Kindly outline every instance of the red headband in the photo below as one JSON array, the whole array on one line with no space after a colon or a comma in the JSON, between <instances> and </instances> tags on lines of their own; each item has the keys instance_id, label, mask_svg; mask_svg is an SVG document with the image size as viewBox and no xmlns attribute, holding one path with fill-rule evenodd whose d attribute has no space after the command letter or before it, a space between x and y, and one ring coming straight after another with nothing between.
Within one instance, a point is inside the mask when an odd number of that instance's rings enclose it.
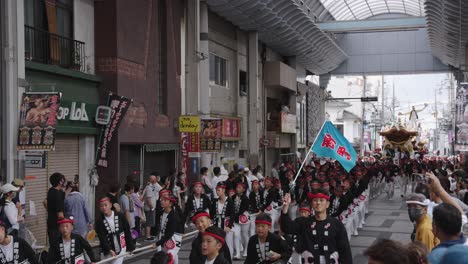
<instances>
[{"instance_id":1,"label":"red headband","mask_svg":"<svg viewBox=\"0 0 468 264\"><path fill-rule=\"evenodd\" d=\"M307 212L311 213L311 210L309 208L305 207L301 207L300 209L299 207L299 211L309 211Z\"/></svg>"},{"instance_id":2,"label":"red headband","mask_svg":"<svg viewBox=\"0 0 468 264\"><path fill-rule=\"evenodd\" d=\"M203 186L203 183L201 182L195 182L192 184L194 188L196 186L198 185Z\"/></svg>"},{"instance_id":3,"label":"red headband","mask_svg":"<svg viewBox=\"0 0 468 264\"><path fill-rule=\"evenodd\" d=\"M255 224L266 224L270 226L272 225L272 223L268 221L262 220L257 220L256 219Z\"/></svg>"},{"instance_id":4,"label":"red headband","mask_svg":"<svg viewBox=\"0 0 468 264\"><path fill-rule=\"evenodd\" d=\"M210 236L218 240L223 244L225 243L224 237L223 239L221 236L220 236L216 234L209 232L203 232L202 235L205 236L205 235Z\"/></svg>"},{"instance_id":5,"label":"red headband","mask_svg":"<svg viewBox=\"0 0 468 264\"><path fill-rule=\"evenodd\" d=\"M259 184L259 181L258 180L254 180L250 183L255 184Z\"/></svg>"},{"instance_id":6,"label":"red headband","mask_svg":"<svg viewBox=\"0 0 468 264\"><path fill-rule=\"evenodd\" d=\"M199 213L193 216L192 218L192 222L195 223L196 220L201 217L205 216L209 218L210 218L210 215L209 214L205 212L200 212L202 213Z\"/></svg>"},{"instance_id":7,"label":"red headband","mask_svg":"<svg viewBox=\"0 0 468 264\"><path fill-rule=\"evenodd\" d=\"M62 218L58 220L57 223L58 225L68 223L74 224L74 220L72 219Z\"/></svg>"},{"instance_id":8,"label":"red headband","mask_svg":"<svg viewBox=\"0 0 468 264\"><path fill-rule=\"evenodd\" d=\"M309 193L308 195L309 199L322 198L327 200L328 202L330 199L330 197L324 194L320 193L315 194Z\"/></svg>"},{"instance_id":9,"label":"red headband","mask_svg":"<svg viewBox=\"0 0 468 264\"><path fill-rule=\"evenodd\" d=\"M101 199L100 198L99 203L101 203L106 201L110 201L110 199L111 198L105 197Z\"/></svg>"},{"instance_id":10,"label":"red headband","mask_svg":"<svg viewBox=\"0 0 468 264\"><path fill-rule=\"evenodd\" d=\"M226 187L226 185L219 185L217 186L216 187L216 188L220 188L225 189Z\"/></svg>"},{"instance_id":11,"label":"red headband","mask_svg":"<svg viewBox=\"0 0 468 264\"><path fill-rule=\"evenodd\" d=\"M237 183L236 187L237 186L241 186L245 188L246 188L246 185L244 183L241 182Z\"/></svg>"},{"instance_id":12,"label":"red headband","mask_svg":"<svg viewBox=\"0 0 468 264\"><path fill-rule=\"evenodd\" d=\"M268 181L272 182L272 179L267 177L267 178L264 179L265 182Z\"/></svg>"}]
</instances>

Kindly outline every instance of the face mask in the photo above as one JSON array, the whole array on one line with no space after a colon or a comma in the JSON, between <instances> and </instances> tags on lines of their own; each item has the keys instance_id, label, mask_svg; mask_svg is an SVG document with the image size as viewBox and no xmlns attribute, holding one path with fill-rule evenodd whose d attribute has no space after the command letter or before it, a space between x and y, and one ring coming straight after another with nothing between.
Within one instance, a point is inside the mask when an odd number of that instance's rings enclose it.
<instances>
[{"instance_id":1,"label":"face mask","mask_svg":"<svg viewBox=\"0 0 468 264\"><path fill-rule=\"evenodd\" d=\"M409 217L411 222L415 222L416 221L421 217L422 213L422 209L418 208L409 208L408 211Z\"/></svg>"}]
</instances>

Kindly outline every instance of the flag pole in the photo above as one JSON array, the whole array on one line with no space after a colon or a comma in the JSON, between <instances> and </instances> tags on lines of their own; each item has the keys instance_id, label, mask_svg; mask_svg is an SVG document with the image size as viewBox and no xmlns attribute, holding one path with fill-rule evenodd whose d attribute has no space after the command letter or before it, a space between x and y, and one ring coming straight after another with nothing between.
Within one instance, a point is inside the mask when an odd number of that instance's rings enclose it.
<instances>
[{"instance_id":1,"label":"flag pole","mask_svg":"<svg viewBox=\"0 0 468 264\"><path fill-rule=\"evenodd\" d=\"M302 162L301 166L300 166L299 170L298 170L294 180L292 183L292 185L294 185L305 163L306 162L309 155L312 151L311 152L313 145L314 147L315 142L320 134L325 124L328 120L325 120L322 125L320 130L318 132L312 144L303 161Z\"/></svg>"}]
</instances>

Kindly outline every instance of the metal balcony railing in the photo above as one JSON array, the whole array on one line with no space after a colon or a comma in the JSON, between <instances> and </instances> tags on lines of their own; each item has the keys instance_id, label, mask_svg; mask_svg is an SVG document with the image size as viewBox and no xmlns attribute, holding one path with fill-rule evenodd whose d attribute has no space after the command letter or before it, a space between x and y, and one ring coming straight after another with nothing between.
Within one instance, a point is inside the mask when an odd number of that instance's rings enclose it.
<instances>
[{"instance_id":1,"label":"metal balcony railing","mask_svg":"<svg viewBox=\"0 0 468 264\"><path fill-rule=\"evenodd\" d=\"M85 61L85 43L83 42L64 37L53 33L25 25L25 59L31 61L37 62L45 64L57 65L64 68L85 72L86 72Z\"/></svg>"}]
</instances>

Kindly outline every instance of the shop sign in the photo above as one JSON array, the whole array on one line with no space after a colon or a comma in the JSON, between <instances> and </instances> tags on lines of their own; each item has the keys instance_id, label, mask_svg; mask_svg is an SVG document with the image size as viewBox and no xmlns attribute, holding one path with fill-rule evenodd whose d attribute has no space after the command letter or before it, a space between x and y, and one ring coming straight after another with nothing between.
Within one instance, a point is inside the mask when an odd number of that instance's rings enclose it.
<instances>
[{"instance_id":1,"label":"shop sign","mask_svg":"<svg viewBox=\"0 0 468 264\"><path fill-rule=\"evenodd\" d=\"M222 128L222 119L201 119L200 125L201 131L199 138L199 147L201 152L221 152Z\"/></svg>"},{"instance_id":2,"label":"shop sign","mask_svg":"<svg viewBox=\"0 0 468 264\"><path fill-rule=\"evenodd\" d=\"M46 152L42 151L26 151L25 156L25 168L45 168L46 166Z\"/></svg>"},{"instance_id":3,"label":"shop sign","mask_svg":"<svg viewBox=\"0 0 468 264\"><path fill-rule=\"evenodd\" d=\"M89 120L86 110L86 103L81 103L77 108L77 102L72 102L70 107L64 106L60 107L57 115L57 119L59 120L63 120L67 119L73 121L81 121L88 122Z\"/></svg>"},{"instance_id":4,"label":"shop sign","mask_svg":"<svg viewBox=\"0 0 468 264\"><path fill-rule=\"evenodd\" d=\"M113 110L109 107L105 106L98 106L96 110L95 122L98 124L102 125L106 125L109 124L112 111Z\"/></svg>"},{"instance_id":5,"label":"shop sign","mask_svg":"<svg viewBox=\"0 0 468 264\"><path fill-rule=\"evenodd\" d=\"M118 128L126 113L131 104L131 99L120 96L114 94L110 94L108 102L110 102L109 106L112 110L109 124L105 128L104 132L101 132L101 139L99 143L97 160L96 161L97 165L103 167L108 168L108 153L110 153L110 149L111 143L113 139L116 135Z\"/></svg>"},{"instance_id":6,"label":"shop sign","mask_svg":"<svg viewBox=\"0 0 468 264\"><path fill-rule=\"evenodd\" d=\"M296 115L289 114L285 113L281 113L281 132L284 133L296 133Z\"/></svg>"},{"instance_id":7,"label":"shop sign","mask_svg":"<svg viewBox=\"0 0 468 264\"><path fill-rule=\"evenodd\" d=\"M20 108L20 112L19 129L17 147L18 150L51 150L54 148L57 124L58 123L57 116L61 102L61 93L23 93Z\"/></svg>"},{"instance_id":8,"label":"shop sign","mask_svg":"<svg viewBox=\"0 0 468 264\"><path fill-rule=\"evenodd\" d=\"M188 132L200 132L200 118L197 116L180 116L179 119L179 132L183 133Z\"/></svg>"},{"instance_id":9,"label":"shop sign","mask_svg":"<svg viewBox=\"0 0 468 264\"><path fill-rule=\"evenodd\" d=\"M239 118L223 118L223 128L222 132L223 140L240 140L241 134L241 126L240 128L241 119Z\"/></svg>"}]
</instances>

